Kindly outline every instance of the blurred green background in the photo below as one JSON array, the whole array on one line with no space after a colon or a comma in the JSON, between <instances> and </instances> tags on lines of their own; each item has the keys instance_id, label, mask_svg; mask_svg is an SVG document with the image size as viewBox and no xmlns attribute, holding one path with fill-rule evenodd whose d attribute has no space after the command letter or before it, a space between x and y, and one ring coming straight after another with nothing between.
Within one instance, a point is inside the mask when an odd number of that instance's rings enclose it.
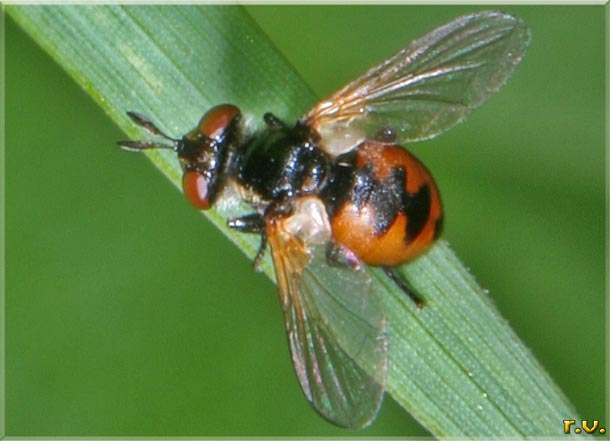
<instances>
[{"instance_id":1,"label":"blurred green background","mask_svg":"<svg viewBox=\"0 0 610 441\"><path fill-rule=\"evenodd\" d=\"M356 434L335 428L317 416L303 398L290 363L275 286L263 276L252 271L248 260L181 198L179 194L143 156L123 153L113 143L125 137L69 76L6 17L6 419L7 435L171 436L224 435L415 436L427 433L388 397L374 426ZM442 191L446 210L446 238L497 304L502 313L586 419L598 419L607 425L605 353L606 152L604 6L508 6L500 8L523 18L532 29L533 41L527 56L506 87L463 124L437 139L411 147L433 172ZM321 98L427 31L465 13L485 8L477 6L248 6L248 11Z\"/></svg>"}]
</instances>

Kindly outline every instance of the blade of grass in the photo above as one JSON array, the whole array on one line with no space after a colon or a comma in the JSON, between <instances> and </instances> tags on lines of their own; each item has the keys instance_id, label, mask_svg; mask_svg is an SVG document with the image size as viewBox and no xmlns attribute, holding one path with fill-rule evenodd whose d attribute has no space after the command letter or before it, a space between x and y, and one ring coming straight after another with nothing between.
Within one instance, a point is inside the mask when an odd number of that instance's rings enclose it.
<instances>
[{"instance_id":1,"label":"blade of grass","mask_svg":"<svg viewBox=\"0 0 610 441\"><path fill-rule=\"evenodd\" d=\"M136 110L148 116L172 135L187 132L206 108L221 102L234 102L247 114L259 116L270 110L288 121L295 119L317 99L241 8L230 6L129 7L121 6L10 6L7 12L55 58L130 137L136 139L149 136L136 129L124 114L127 109ZM380 272L375 271L380 287L385 290L389 325L390 347L388 392L435 436L528 436L561 434L565 416L576 417L572 407L528 350L501 317L487 296L445 243L441 242L422 258L400 269L417 290L428 299L428 307L418 311ZM220 214L212 210L205 215L251 258L258 247L258 238L234 233L225 226L225 216L243 211L242 206ZM177 187L181 173L178 163L170 152L158 151L148 155ZM266 259L263 266L266 274L273 279L271 263Z\"/></svg>"}]
</instances>

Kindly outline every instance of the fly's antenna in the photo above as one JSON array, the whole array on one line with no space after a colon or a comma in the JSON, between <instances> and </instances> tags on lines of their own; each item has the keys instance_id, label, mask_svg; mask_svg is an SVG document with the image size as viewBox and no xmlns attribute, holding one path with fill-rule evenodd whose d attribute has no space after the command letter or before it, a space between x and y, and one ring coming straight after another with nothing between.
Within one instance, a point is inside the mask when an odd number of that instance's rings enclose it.
<instances>
[{"instance_id":1,"label":"fly's antenna","mask_svg":"<svg viewBox=\"0 0 610 441\"><path fill-rule=\"evenodd\" d=\"M125 112L134 123L144 128L154 135L162 137L172 142L172 144L165 144L154 141L145 140L135 141L118 141L117 144L125 150L132 151L139 151L149 149L167 149L176 151L180 141L167 135L163 132L152 122L144 116L138 113L130 111Z\"/></svg>"}]
</instances>

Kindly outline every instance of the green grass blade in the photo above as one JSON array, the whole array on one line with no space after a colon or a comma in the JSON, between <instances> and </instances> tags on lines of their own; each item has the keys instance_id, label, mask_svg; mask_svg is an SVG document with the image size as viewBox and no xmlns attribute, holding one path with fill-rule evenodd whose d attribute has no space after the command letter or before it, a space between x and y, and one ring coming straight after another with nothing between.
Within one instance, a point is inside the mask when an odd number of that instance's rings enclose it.
<instances>
[{"instance_id":1,"label":"green grass blade","mask_svg":"<svg viewBox=\"0 0 610 441\"><path fill-rule=\"evenodd\" d=\"M136 110L148 116L170 134L181 134L190 129L204 109L221 102L235 102L247 114L259 116L270 110L283 119L293 120L316 101L315 96L241 8L229 6L140 7L136 6L10 6L8 12L91 96L127 134L129 138L139 139L148 136L133 126L124 114L124 110ZM428 300L427 308L418 310L376 270L380 286L385 289L390 333L389 393L427 429L436 436L524 436L561 435L563 419L577 416L571 406L530 352L518 339L483 291L445 243L441 242L422 258L400 270ZM230 231L225 225L225 215L212 211L204 214L251 258L256 252L259 239ZM175 185L179 186L180 168L173 155L162 151L149 153L150 157ZM266 260L263 268L269 277L273 277L270 261Z\"/></svg>"}]
</instances>

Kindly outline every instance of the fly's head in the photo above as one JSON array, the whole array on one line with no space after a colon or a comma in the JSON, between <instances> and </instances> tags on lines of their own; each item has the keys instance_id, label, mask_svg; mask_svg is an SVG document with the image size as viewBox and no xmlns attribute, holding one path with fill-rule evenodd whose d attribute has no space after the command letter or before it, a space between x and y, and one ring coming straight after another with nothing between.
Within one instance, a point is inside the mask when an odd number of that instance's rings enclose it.
<instances>
[{"instance_id":1,"label":"fly's head","mask_svg":"<svg viewBox=\"0 0 610 441\"><path fill-rule=\"evenodd\" d=\"M218 193L222 190L222 176L227 159L229 146L234 140L240 116L240 110L233 105L223 104L212 108L202 117L196 128L179 139L171 138L156 127L152 122L142 115L134 112L126 112L132 121L155 135L166 139L170 143L162 143L148 140L138 141L121 141L117 143L124 149L132 151L139 151L149 149L169 149L176 153L183 169L182 184L184 195L192 205L201 210L206 210L212 206Z\"/></svg>"}]
</instances>

